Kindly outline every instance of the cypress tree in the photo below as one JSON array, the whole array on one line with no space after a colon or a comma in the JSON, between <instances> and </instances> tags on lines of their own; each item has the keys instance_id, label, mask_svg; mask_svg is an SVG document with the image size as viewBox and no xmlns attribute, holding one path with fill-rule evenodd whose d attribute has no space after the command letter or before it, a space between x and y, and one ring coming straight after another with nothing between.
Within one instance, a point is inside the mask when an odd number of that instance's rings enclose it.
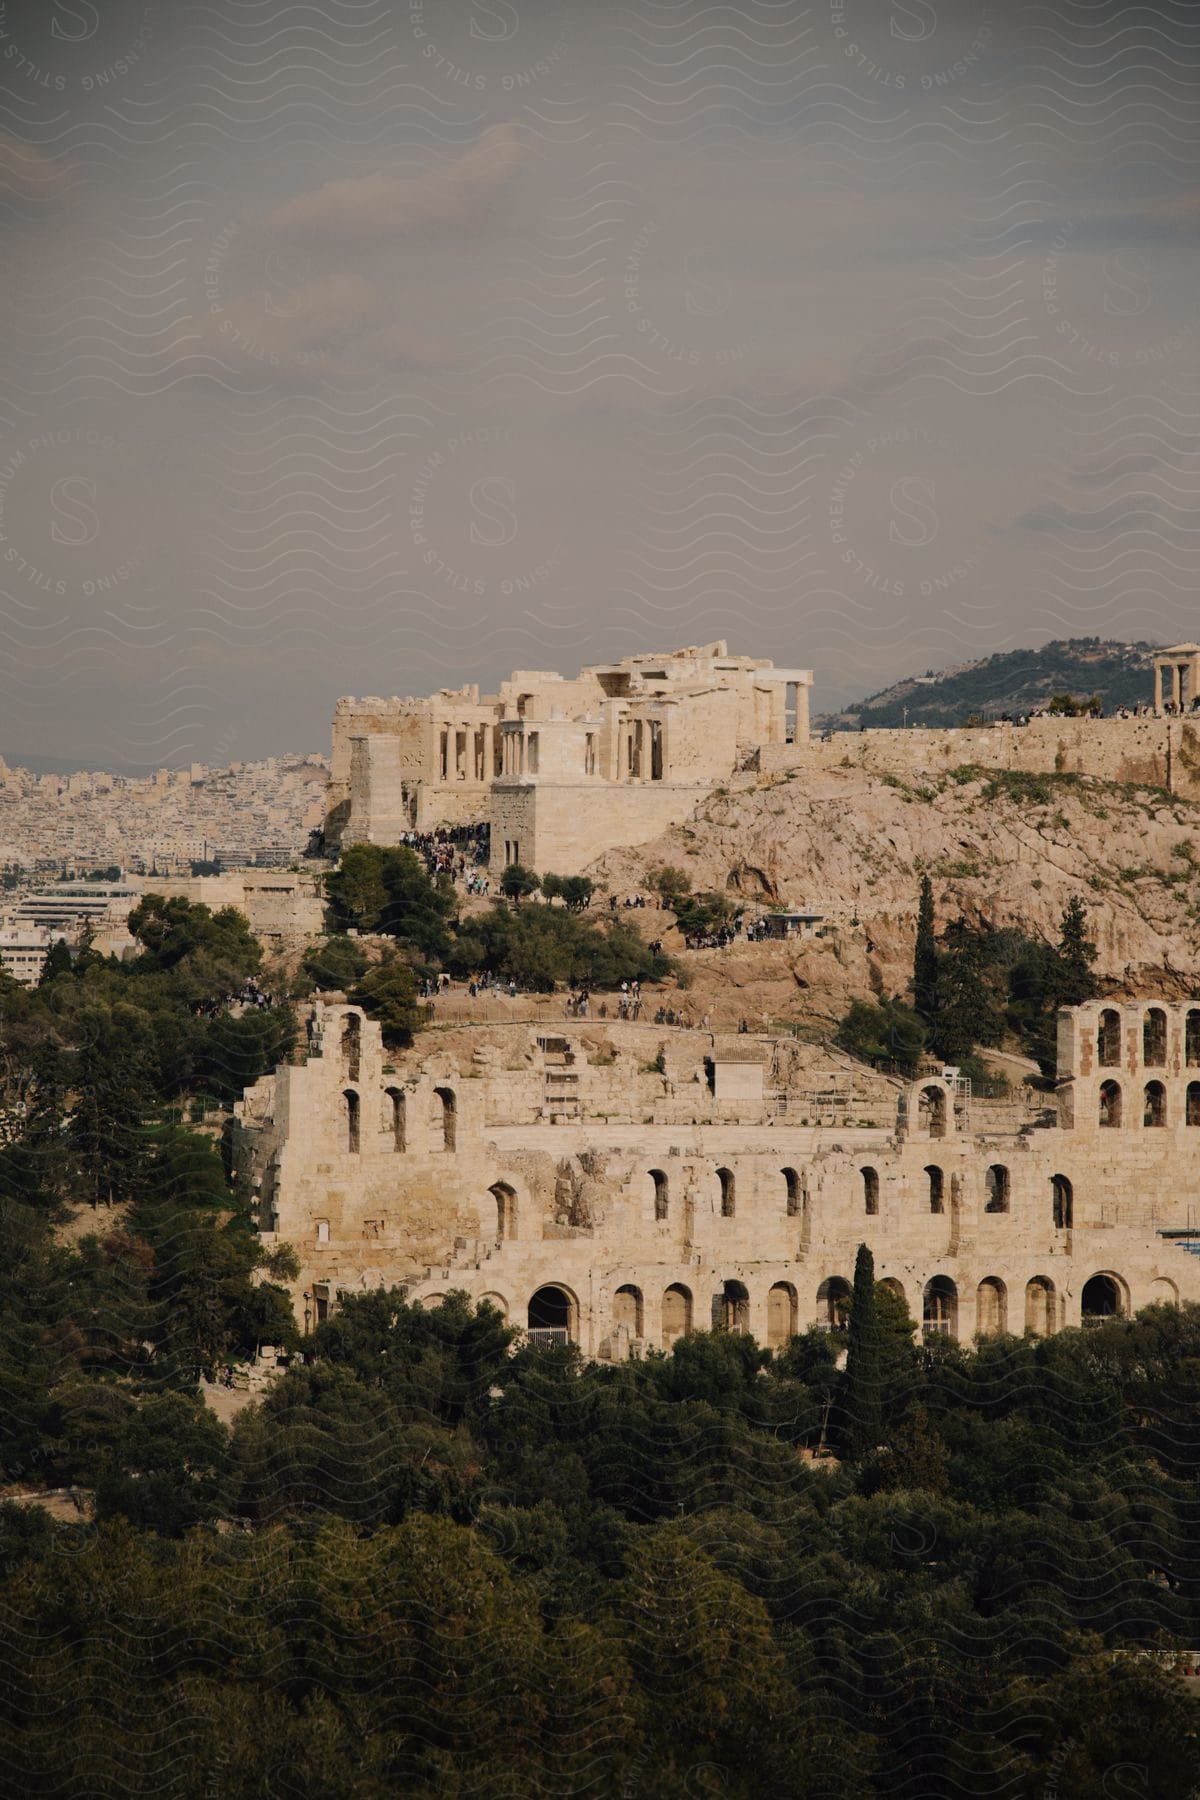
<instances>
[{"instance_id":1,"label":"cypress tree","mask_svg":"<svg viewBox=\"0 0 1200 1800\"><path fill-rule=\"evenodd\" d=\"M935 937L933 892L930 878L926 874L921 881L914 962L913 985L914 1009L929 1025L935 1016L937 1000L936 992L939 963L939 954Z\"/></svg>"},{"instance_id":2,"label":"cypress tree","mask_svg":"<svg viewBox=\"0 0 1200 1800\"><path fill-rule=\"evenodd\" d=\"M882 1430L882 1351L880 1327L876 1307L874 1261L867 1244L860 1244L857 1252L849 1328L847 1361L842 1384L840 1432L842 1456L852 1459L873 1453L880 1441Z\"/></svg>"},{"instance_id":3,"label":"cypress tree","mask_svg":"<svg viewBox=\"0 0 1200 1800\"><path fill-rule=\"evenodd\" d=\"M1094 969L1097 947L1087 936L1086 910L1081 899L1074 895L1061 916L1058 958L1053 1003L1057 1005L1075 1005L1095 996L1097 989Z\"/></svg>"}]
</instances>

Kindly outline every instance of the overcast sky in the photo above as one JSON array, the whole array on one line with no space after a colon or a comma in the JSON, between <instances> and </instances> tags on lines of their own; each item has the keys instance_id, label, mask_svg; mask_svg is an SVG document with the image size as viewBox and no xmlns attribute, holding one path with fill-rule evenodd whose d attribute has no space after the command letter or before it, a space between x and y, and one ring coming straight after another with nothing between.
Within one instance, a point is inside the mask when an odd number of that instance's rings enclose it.
<instances>
[{"instance_id":1,"label":"overcast sky","mask_svg":"<svg viewBox=\"0 0 1200 1800\"><path fill-rule=\"evenodd\" d=\"M1200 5L1058 0L1028 7L977 0L592 0L205 0L202 5L8 0L0 6L0 754L130 769L325 747L337 695L411 693L725 636L732 649L814 669L820 710L926 668L1069 634L1176 640L1200 636L1200 278Z\"/></svg>"}]
</instances>

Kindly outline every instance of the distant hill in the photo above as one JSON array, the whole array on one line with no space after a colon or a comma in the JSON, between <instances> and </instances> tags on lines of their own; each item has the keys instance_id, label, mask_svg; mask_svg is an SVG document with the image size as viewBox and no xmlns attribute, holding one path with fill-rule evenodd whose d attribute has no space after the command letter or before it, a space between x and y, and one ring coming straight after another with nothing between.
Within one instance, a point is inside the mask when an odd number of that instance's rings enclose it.
<instances>
[{"instance_id":1,"label":"distant hill","mask_svg":"<svg viewBox=\"0 0 1200 1800\"><path fill-rule=\"evenodd\" d=\"M902 680L837 713L816 716L813 724L822 729L901 727L907 725L942 727L962 725L971 717L994 718L1006 713L1016 716L1048 701L1055 693L1068 692L1079 700L1098 694L1107 714L1121 705L1149 701L1153 694L1152 657L1159 645L1084 638L1053 641L1037 649L1022 649Z\"/></svg>"}]
</instances>

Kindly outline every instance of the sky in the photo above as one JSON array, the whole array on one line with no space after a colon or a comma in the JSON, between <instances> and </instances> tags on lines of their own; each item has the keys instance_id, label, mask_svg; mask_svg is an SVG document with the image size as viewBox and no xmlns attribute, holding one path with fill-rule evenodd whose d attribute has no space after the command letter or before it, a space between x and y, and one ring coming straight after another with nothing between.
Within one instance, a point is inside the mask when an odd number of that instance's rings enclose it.
<instances>
[{"instance_id":1,"label":"sky","mask_svg":"<svg viewBox=\"0 0 1200 1800\"><path fill-rule=\"evenodd\" d=\"M1200 6L1175 0L1050 0L1031 6L968 0L203 0L0 1L0 755L130 771L326 748L339 694L411 694L725 637L733 651L813 669L818 712L910 674L1061 636L1194 640L1200 568Z\"/></svg>"}]
</instances>

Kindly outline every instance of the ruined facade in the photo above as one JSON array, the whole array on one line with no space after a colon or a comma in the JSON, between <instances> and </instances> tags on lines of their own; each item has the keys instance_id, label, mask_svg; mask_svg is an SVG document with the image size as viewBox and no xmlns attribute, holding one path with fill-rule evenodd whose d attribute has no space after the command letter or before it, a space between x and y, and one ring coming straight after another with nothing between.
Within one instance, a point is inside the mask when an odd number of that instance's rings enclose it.
<instances>
[{"instance_id":1,"label":"ruined facade","mask_svg":"<svg viewBox=\"0 0 1200 1800\"><path fill-rule=\"evenodd\" d=\"M1156 1302L1200 1298L1200 1257L1188 1251L1189 1205L1200 1164L1200 1006L1094 1002L1061 1014L1056 1102L1039 1113L1036 1100L981 1101L945 1072L905 1084L782 1037L712 1038L706 1033L622 1022L436 1029L409 1052L391 1054L359 1009L329 999L314 1010L307 1062L281 1068L249 1090L236 1110L235 1162L254 1193L264 1245L292 1244L302 1261L294 1302L311 1323L337 1307L339 1295L398 1284L427 1304L455 1288L492 1302L520 1327L612 1360L671 1344L681 1332L722 1323L777 1346L795 1331L838 1322L862 1241L926 1333L1048 1332Z\"/></svg>"},{"instance_id":2,"label":"ruined facade","mask_svg":"<svg viewBox=\"0 0 1200 1800\"><path fill-rule=\"evenodd\" d=\"M341 699L334 720L329 834L340 843L396 843L406 831L478 822L490 825L493 872L517 861L540 872L576 873L602 849L644 841L689 815L696 802L766 744L797 755L808 742L808 670L778 670L768 661L729 655L725 641L658 655L642 655L584 669L572 680L549 671L517 671L491 696L470 686L421 699Z\"/></svg>"}]
</instances>

